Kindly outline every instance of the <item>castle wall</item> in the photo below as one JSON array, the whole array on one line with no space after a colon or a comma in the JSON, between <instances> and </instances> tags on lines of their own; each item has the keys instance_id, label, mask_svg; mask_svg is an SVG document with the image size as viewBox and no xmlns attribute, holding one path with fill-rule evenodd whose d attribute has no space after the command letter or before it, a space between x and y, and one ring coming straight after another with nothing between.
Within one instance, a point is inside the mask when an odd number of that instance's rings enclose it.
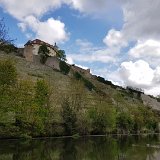
<instances>
[{"instance_id":1,"label":"castle wall","mask_svg":"<svg viewBox=\"0 0 160 160\"><path fill-rule=\"evenodd\" d=\"M29 46L25 46L24 50L24 54L23 54L26 60L32 62L33 62L33 51L32 53L33 49L33 46L31 45L27 45Z\"/></svg>"},{"instance_id":2,"label":"castle wall","mask_svg":"<svg viewBox=\"0 0 160 160\"><path fill-rule=\"evenodd\" d=\"M83 74L89 77L91 76L90 71L90 69L86 69L86 70L74 65L71 65L72 70L76 72L80 72L78 73Z\"/></svg>"},{"instance_id":3,"label":"castle wall","mask_svg":"<svg viewBox=\"0 0 160 160\"><path fill-rule=\"evenodd\" d=\"M34 55L38 55L39 47L42 46L38 44L34 44L33 47L33 53ZM55 50L50 47L47 47L49 51L49 56L56 56L56 52L54 51Z\"/></svg>"},{"instance_id":4,"label":"castle wall","mask_svg":"<svg viewBox=\"0 0 160 160\"><path fill-rule=\"evenodd\" d=\"M46 63L44 64L55 69L60 70L59 65L60 60L56 57L48 57Z\"/></svg>"},{"instance_id":5,"label":"castle wall","mask_svg":"<svg viewBox=\"0 0 160 160\"><path fill-rule=\"evenodd\" d=\"M51 49L53 48L48 47L49 51L50 51L49 55L52 56L56 56L58 54L54 51L56 50Z\"/></svg>"}]
</instances>

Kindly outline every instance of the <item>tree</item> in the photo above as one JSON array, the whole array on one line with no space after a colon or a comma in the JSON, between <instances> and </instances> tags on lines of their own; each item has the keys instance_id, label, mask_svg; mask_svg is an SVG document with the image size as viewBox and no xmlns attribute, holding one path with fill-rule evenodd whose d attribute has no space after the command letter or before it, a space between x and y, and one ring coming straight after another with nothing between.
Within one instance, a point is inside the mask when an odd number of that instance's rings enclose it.
<instances>
[{"instance_id":1,"label":"tree","mask_svg":"<svg viewBox=\"0 0 160 160\"><path fill-rule=\"evenodd\" d=\"M43 64L45 64L46 61L49 56L49 50L45 44L44 44L40 46L39 49L38 53L40 56L40 62Z\"/></svg>"},{"instance_id":2,"label":"tree","mask_svg":"<svg viewBox=\"0 0 160 160\"><path fill-rule=\"evenodd\" d=\"M65 52L64 50L58 50L58 52L57 56L60 60L65 61L66 61L66 57Z\"/></svg>"},{"instance_id":3,"label":"tree","mask_svg":"<svg viewBox=\"0 0 160 160\"><path fill-rule=\"evenodd\" d=\"M114 130L116 123L116 114L115 110L112 106L108 106L104 101L103 103L99 104L94 108L91 108L89 111L89 116L91 120L92 126L92 133L95 134L104 134L110 132L112 132Z\"/></svg>"},{"instance_id":4,"label":"tree","mask_svg":"<svg viewBox=\"0 0 160 160\"><path fill-rule=\"evenodd\" d=\"M0 61L0 85L11 85L15 84L15 83L17 80L17 73L16 68L13 64L11 60L6 60L4 61Z\"/></svg>"},{"instance_id":5,"label":"tree","mask_svg":"<svg viewBox=\"0 0 160 160\"><path fill-rule=\"evenodd\" d=\"M65 98L62 104L62 110L61 114L63 119L63 123L65 131L66 136L67 135L71 135L75 134L76 130L76 123L77 119L75 111L71 106L69 101L68 98Z\"/></svg>"},{"instance_id":6,"label":"tree","mask_svg":"<svg viewBox=\"0 0 160 160\"><path fill-rule=\"evenodd\" d=\"M59 65L60 69L61 72L66 75L70 72L70 66L64 61L60 61Z\"/></svg>"},{"instance_id":7,"label":"tree","mask_svg":"<svg viewBox=\"0 0 160 160\"><path fill-rule=\"evenodd\" d=\"M9 37L8 33L8 30L4 22L4 21L3 17L1 20L0 18L0 47L6 44L10 44L14 41Z\"/></svg>"}]
</instances>

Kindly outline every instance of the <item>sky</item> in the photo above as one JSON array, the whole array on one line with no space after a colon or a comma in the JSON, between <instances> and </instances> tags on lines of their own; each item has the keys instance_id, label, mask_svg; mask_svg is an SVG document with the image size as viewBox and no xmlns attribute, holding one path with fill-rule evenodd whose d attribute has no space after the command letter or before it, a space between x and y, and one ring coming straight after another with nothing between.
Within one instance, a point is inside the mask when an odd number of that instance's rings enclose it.
<instances>
[{"instance_id":1,"label":"sky","mask_svg":"<svg viewBox=\"0 0 160 160\"><path fill-rule=\"evenodd\" d=\"M150 94L155 96L160 95L160 22L159 18L160 14L160 0L109 0L29 0L0 0L0 18L4 18L6 25L9 29L9 34L11 38L15 39L15 44L20 47L21 47L29 40L37 38L52 44L56 42L61 49L65 50L67 57L68 63L75 64L84 68L90 68L92 73L101 76L117 85L126 86L132 86L138 88L142 88L146 94Z\"/></svg>"}]
</instances>

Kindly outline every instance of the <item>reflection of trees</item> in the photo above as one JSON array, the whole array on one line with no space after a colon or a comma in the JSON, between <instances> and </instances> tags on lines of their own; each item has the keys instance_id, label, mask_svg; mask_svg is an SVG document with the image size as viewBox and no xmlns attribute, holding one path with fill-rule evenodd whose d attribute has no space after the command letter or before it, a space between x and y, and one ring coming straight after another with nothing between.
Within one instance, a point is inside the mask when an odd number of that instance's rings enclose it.
<instances>
[{"instance_id":1,"label":"reflection of trees","mask_svg":"<svg viewBox=\"0 0 160 160\"><path fill-rule=\"evenodd\" d=\"M42 160L83 160L81 159L90 160L101 160L105 159L110 160L136 160L134 159L141 160L155 160L156 153L160 152L160 150L152 147L147 147L146 144L150 144L151 146L158 143L159 139L156 137L145 137L131 136L129 137L112 138L110 137L88 137L76 139L69 138L61 139L34 140L32 141L1 141L0 146L0 160L3 156L3 160ZM136 146L132 146L133 143Z\"/></svg>"}]
</instances>

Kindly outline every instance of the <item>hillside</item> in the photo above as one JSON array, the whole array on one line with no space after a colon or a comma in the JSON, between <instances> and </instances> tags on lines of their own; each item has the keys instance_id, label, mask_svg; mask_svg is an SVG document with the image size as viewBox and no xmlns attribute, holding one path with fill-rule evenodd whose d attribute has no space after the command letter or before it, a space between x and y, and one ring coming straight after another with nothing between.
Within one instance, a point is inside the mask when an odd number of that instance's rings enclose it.
<instances>
[{"instance_id":1,"label":"hillside","mask_svg":"<svg viewBox=\"0 0 160 160\"><path fill-rule=\"evenodd\" d=\"M109 83L101 82L97 78L96 76L92 76L88 77L84 75L80 75L80 79L72 70L68 75L65 75L61 72L41 64L35 64L27 61L23 58L16 56L7 54L0 52L0 61L2 62L9 59L16 68L17 78L16 86L11 89L15 93L14 97L15 101L12 107L19 106L15 108L17 109L4 111L2 108L0 112L1 116L0 121L0 137L4 137L49 136L55 136L79 134L85 135L86 134L95 134L118 133L139 133L158 132L160 119L159 118L160 104L155 97L144 95L143 93L132 90L127 90ZM42 82L44 80L48 87L47 94L42 95L40 92L36 92L35 90L37 82ZM38 96L46 96L43 102L41 97L35 102L33 102ZM1 94L0 100L2 101L0 106L3 106L3 101L5 98ZM41 111L40 105L46 109ZM41 87L39 91L45 91ZM4 102L4 106L9 103ZM24 94L24 97L20 97Z\"/></svg>"}]
</instances>

